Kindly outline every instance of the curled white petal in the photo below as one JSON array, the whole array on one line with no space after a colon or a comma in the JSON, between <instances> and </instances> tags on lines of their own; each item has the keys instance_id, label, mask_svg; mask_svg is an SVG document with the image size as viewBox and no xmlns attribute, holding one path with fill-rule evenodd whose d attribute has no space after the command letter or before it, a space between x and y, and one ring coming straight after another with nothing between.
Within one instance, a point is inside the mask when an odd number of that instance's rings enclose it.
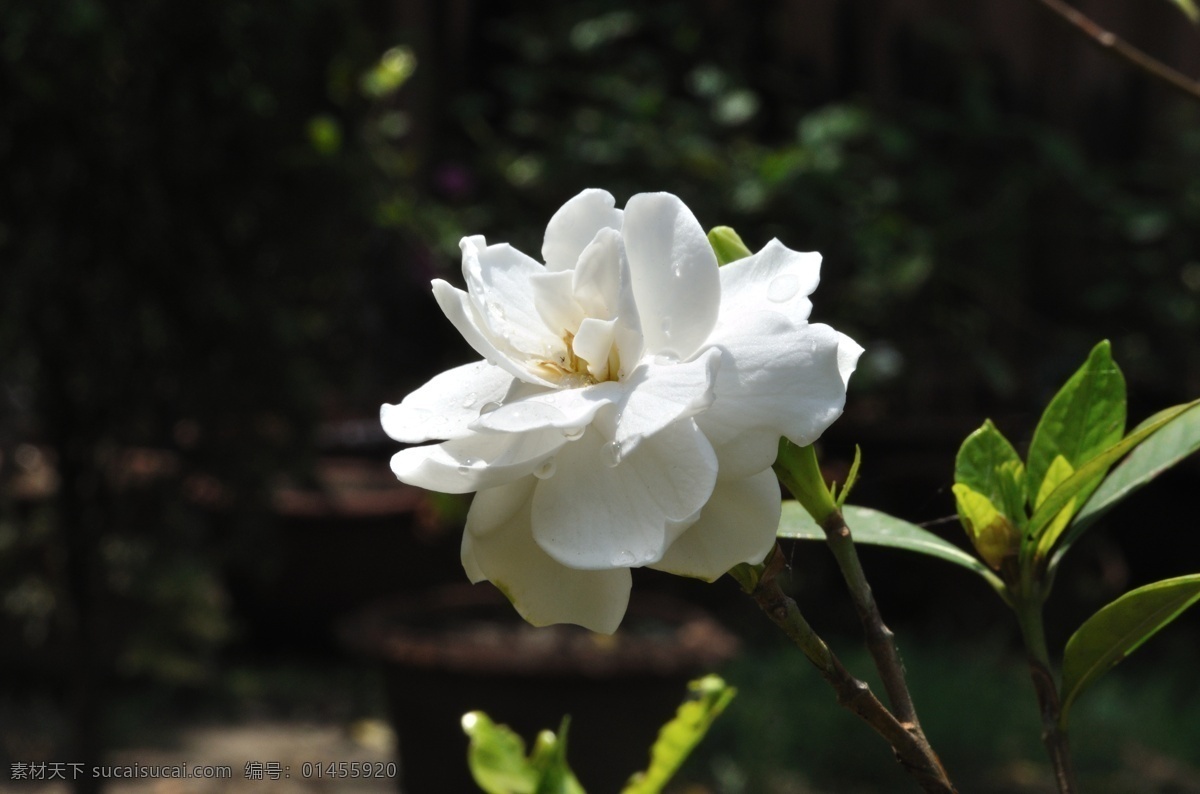
<instances>
[{"instance_id":1,"label":"curled white petal","mask_svg":"<svg viewBox=\"0 0 1200 794\"><path fill-rule=\"evenodd\" d=\"M711 339L726 352L717 374L714 404L696 419L720 454L731 444L740 451L739 462L722 458L723 476L739 478L763 469L775 459L777 439L782 435L801 445L812 444L842 413L847 392L842 367L838 352L843 336L824 324L795 323L781 314L765 310L742 317L738 322L722 323Z\"/></svg>"},{"instance_id":2,"label":"curled white petal","mask_svg":"<svg viewBox=\"0 0 1200 794\"><path fill-rule=\"evenodd\" d=\"M626 455L631 453L643 439L653 436L662 429L680 420L697 415L709 407L714 401L714 384L722 357L721 350L711 349L687 363L646 361L633 372L625 384L612 435L613 439Z\"/></svg>"},{"instance_id":3,"label":"curled white petal","mask_svg":"<svg viewBox=\"0 0 1200 794\"><path fill-rule=\"evenodd\" d=\"M552 457L568 440L560 430L546 429L518 434L476 432L438 444L408 448L396 453L391 460L391 467L398 479L409 484L446 493L467 493L508 483L533 473L539 466Z\"/></svg>"},{"instance_id":4,"label":"curled white petal","mask_svg":"<svg viewBox=\"0 0 1200 794\"><path fill-rule=\"evenodd\" d=\"M721 298L717 261L703 229L689 209L675 196L663 192L634 195L627 203L622 231L647 351L652 354L665 354L686 360L702 346L716 322Z\"/></svg>"},{"instance_id":5,"label":"curled white petal","mask_svg":"<svg viewBox=\"0 0 1200 794\"><path fill-rule=\"evenodd\" d=\"M538 483L533 499L532 524L534 538L543 549L562 564L585 570L646 565L655 562L708 499L716 479L716 458L711 446L692 420L683 420L658 432L626 457L594 429L557 454L555 475Z\"/></svg>"},{"instance_id":6,"label":"curled white petal","mask_svg":"<svg viewBox=\"0 0 1200 794\"><path fill-rule=\"evenodd\" d=\"M503 592L527 621L536 626L573 622L600 633L610 634L616 630L626 610L631 586L631 576L628 569L581 570L564 566L544 552L534 541L530 533L531 496L535 480L531 478L502 487L481 491L472 503L462 544L462 562L472 581L489 580Z\"/></svg>"},{"instance_id":7,"label":"curled white petal","mask_svg":"<svg viewBox=\"0 0 1200 794\"><path fill-rule=\"evenodd\" d=\"M752 313L765 310L777 311L796 321L806 321L813 307L808 297L814 292L819 282L822 256L818 253L801 253L789 249L776 239L772 239L761 251L720 268L721 297L720 322L734 322Z\"/></svg>"},{"instance_id":8,"label":"curled white petal","mask_svg":"<svg viewBox=\"0 0 1200 794\"><path fill-rule=\"evenodd\" d=\"M781 513L780 489L773 470L767 469L745 479L718 481L699 517L667 550L660 561L650 566L670 573L713 581L740 563L758 564L774 546Z\"/></svg>"},{"instance_id":9,"label":"curled white petal","mask_svg":"<svg viewBox=\"0 0 1200 794\"><path fill-rule=\"evenodd\" d=\"M571 199L556 212L547 225L542 250L542 256L549 270L556 271L574 268L582 251L590 244L600 230L606 228L621 229L623 212L615 207L615 199L607 191L596 189L586 189Z\"/></svg>"},{"instance_id":10,"label":"curled white petal","mask_svg":"<svg viewBox=\"0 0 1200 794\"><path fill-rule=\"evenodd\" d=\"M436 439L450 439L464 435L468 432L468 425L477 418L482 407L490 403L503 399L513 381L513 376L499 367L481 361L451 369L438 375L408 395L398 404L384 404L381 409L381 423L386 433L395 440L407 443L418 443Z\"/></svg>"}]
</instances>

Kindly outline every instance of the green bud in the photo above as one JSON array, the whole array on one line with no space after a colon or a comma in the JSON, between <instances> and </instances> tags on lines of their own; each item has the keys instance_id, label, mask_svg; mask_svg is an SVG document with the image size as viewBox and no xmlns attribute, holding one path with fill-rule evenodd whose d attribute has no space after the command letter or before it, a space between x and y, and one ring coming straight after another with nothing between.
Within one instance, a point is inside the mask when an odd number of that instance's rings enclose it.
<instances>
[{"instance_id":1,"label":"green bud","mask_svg":"<svg viewBox=\"0 0 1200 794\"><path fill-rule=\"evenodd\" d=\"M726 226L718 226L709 231L707 236L717 258L718 264L722 266L749 256L753 254L733 228Z\"/></svg>"}]
</instances>

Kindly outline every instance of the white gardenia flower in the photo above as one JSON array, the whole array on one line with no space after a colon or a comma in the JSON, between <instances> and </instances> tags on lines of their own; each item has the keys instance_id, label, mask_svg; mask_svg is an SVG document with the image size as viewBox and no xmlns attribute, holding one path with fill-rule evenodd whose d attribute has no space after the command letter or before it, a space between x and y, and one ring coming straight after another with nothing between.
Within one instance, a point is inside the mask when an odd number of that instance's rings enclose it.
<instances>
[{"instance_id":1,"label":"white gardenia flower","mask_svg":"<svg viewBox=\"0 0 1200 794\"><path fill-rule=\"evenodd\" d=\"M450 493L476 492L463 537L462 560L471 581L490 580L535 625L568 622L611 634L628 606L632 567L644 566L712 581L740 562L757 563L772 549L780 513L780 492L771 467L782 435L801 445L811 444L842 413L847 381L863 348L829 326L807 322L819 276L820 254L793 252L774 240L757 253L720 269L701 225L678 197L664 193L635 195L621 211L607 192L592 189L571 198L549 221L542 249L544 265L505 244L487 245L482 236L461 241L466 292L435 279L432 291L446 315L483 360L445 371L395 405L384 405L380 415L385 432L401 443L442 442L403 449L391 459L395 475L406 483Z\"/></svg>"}]
</instances>

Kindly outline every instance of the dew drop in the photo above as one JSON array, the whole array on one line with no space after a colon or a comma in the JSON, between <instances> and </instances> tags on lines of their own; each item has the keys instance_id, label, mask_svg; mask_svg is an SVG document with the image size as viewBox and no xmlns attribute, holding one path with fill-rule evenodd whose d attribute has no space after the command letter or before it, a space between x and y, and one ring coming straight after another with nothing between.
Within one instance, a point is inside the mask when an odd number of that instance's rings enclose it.
<instances>
[{"instance_id":1,"label":"dew drop","mask_svg":"<svg viewBox=\"0 0 1200 794\"><path fill-rule=\"evenodd\" d=\"M621 446L619 442L614 441L606 444L602 447L601 454L604 465L610 468L616 467L620 463L621 457Z\"/></svg>"},{"instance_id":2,"label":"dew drop","mask_svg":"<svg viewBox=\"0 0 1200 794\"><path fill-rule=\"evenodd\" d=\"M612 559L611 564L615 566L625 566L633 564L637 561L637 557L628 549L623 549L615 554Z\"/></svg>"},{"instance_id":3,"label":"dew drop","mask_svg":"<svg viewBox=\"0 0 1200 794\"><path fill-rule=\"evenodd\" d=\"M774 278L768 286L767 293L768 300L778 303L786 302L795 296L799 290L800 284L799 278L795 274L785 273Z\"/></svg>"},{"instance_id":4,"label":"dew drop","mask_svg":"<svg viewBox=\"0 0 1200 794\"><path fill-rule=\"evenodd\" d=\"M480 409L480 416L485 415L494 411L501 407L500 402L491 401L484 404Z\"/></svg>"},{"instance_id":5,"label":"dew drop","mask_svg":"<svg viewBox=\"0 0 1200 794\"><path fill-rule=\"evenodd\" d=\"M481 461L475 458L469 457L463 459L457 469L457 470L460 475L465 475L471 472Z\"/></svg>"},{"instance_id":6,"label":"dew drop","mask_svg":"<svg viewBox=\"0 0 1200 794\"><path fill-rule=\"evenodd\" d=\"M472 406L477 398L477 393L472 392L462 401L462 406L464 409L469 408Z\"/></svg>"},{"instance_id":7,"label":"dew drop","mask_svg":"<svg viewBox=\"0 0 1200 794\"><path fill-rule=\"evenodd\" d=\"M547 459L536 468L533 473L539 479L547 479L553 476L556 471L556 462L552 459Z\"/></svg>"},{"instance_id":8,"label":"dew drop","mask_svg":"<svg viewBox=\"0 0 1200 794\"><path fill-rule=\"evenodd\" d=\"M676 262L673 266L672 270L674 277L679 278L683 277L683 266L681 262Z\"/></svg>"},{"instance_id":9,"label":"dew drop","mask_svg":"<svg viewBox=\"0 0 1200 794\"><path fill-rule=\"evenodd\" d=\"M583 436L586 428L582 426L577 427L569 427L563 429L563 434L565 438L571 441L577 440Z\"/></svg>"}]
</instances>

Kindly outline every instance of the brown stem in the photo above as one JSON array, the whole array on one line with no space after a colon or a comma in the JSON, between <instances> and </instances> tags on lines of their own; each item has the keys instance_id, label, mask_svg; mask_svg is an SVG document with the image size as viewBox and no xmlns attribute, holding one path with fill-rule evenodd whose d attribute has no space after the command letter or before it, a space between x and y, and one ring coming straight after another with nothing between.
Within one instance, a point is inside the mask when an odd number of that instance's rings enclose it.
<instances>
[{"instance_id":1,"label":"brown stem","mask_svg":"<svg viewBox=\"0 0 1200 794\"><path fill-rule=\"evenodd\" d=\"M853 602L864 629L868 649L879 672L890 703L898 719L914 733L924 738L909 690L893 632L885 624L861 565L850 531L840 512L834 512L822 525L828 544L836 559L851 593Z\"/></svg>"},{"instance_id":2,"label":"brown stem","mask_svg":"<svg viewBox=\"0 0 1200 794\"><path fill-rule=\"evenodd\" d=\"M1038 703L1042 727L1042 740L1050 759L1060 794L1073 794L1076 788L1067 733L1060 726L1061 704L1054 676L1051 670L1042 619L1041 598L1023 594L1014 605L1026 649L1030 672Z\"/></svg>"},{"instance_id":3,"label":"brown stem","mask_svg":"<svg viewBox=\"0 0 1200 794\"><path fill-rule=\"evenodd\" d=\"M1155 78L1164 82L1194 100L1200 100L1200 82L1190 78L1128 43L1115 34L1103 28L1091 19L1061 0L1035 0L1098 46Z\"/></svg>"},{"instance_id":4,"label":"brown stem","mask_svg":"<svg viewBox=\"0 0 1200 794\"><path fill-rule=\"evenodd\" d=\"M796 644L834 690L839 704L856 714L892 746L898 762L924 791L942 794L957 794L940 761L921 733L898 719L876 698L866 683L850 674L832 651L807 623L794 600L783 592L776 578L782 566L783 555L777 547L768 566L751 594L760 607L785 633Z\"/></svg>"}]
</instances>

